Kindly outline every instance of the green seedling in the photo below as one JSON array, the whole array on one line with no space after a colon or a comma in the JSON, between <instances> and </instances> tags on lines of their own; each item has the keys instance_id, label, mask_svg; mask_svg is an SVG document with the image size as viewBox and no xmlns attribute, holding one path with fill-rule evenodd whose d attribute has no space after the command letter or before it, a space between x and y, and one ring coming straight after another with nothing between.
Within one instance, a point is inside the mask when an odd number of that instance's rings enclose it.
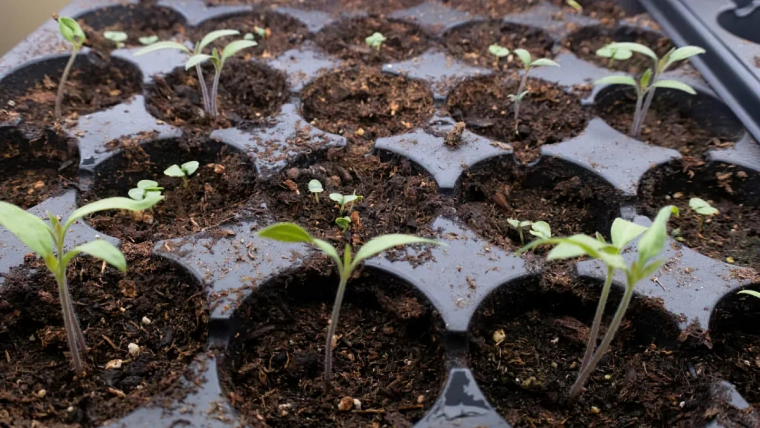
<instances>
[{"instance_id":1,"label":"green seedling","mask_svg":"<svg viewBox=\"0 0 760 428\"><path fill-rule=\"evenodd\" d=\"M569 393L570 399L577 399L586 381L607 350L619 327L631 300L635 284L655 273L663 265L664 259L651 261L663 251L667 234L666 224L672 214L677 216L679 212L675 206L668 206L661 209L649 229L618 217L613 223L611 230L612 243L607 243L603 237L597 233L596 238L581 234L563 238L553 238L536 240L519 250L517 255L539 245L556 245L547 256L547 260L567 259L583 256L588 256L599 260L607 266L607 274L590 333L586 351L581 364L578 378ZM602 316L610 290L613 276L616 269L622 271L626 277L626 285L623 297L599 347L594 351L601 324ZM621 254L623 250L628 244L640 235L637 250L638 256L628 267Z\"/></svg>"},{"instance_id":2,"label":"green seedling","mask_svg":"<svg viewBox=\"0 0 760 428\"><path fill-rule=\"evenodd\" d=\"M525 245L524 239L523 228L530 226L534 223L530 221L519 221L515 219L507 219L508 223L514 228L518 231L521 243L521 245Z\"/></svg>"},{"instance_id":3,"label":"green seedling","mask_svg":"<svg viewBox=\"0 0 760 428\"><path fill-rule=\"evenodd\" d=\"M129 190L128 194L130 198L136 201L141 201L145 199L149 194L156 194L160 195L164 187L159 187L157 182L150 180L142 180L138 182L137 187Z\"/></svg>"},{"instance_id":4,"label":"green seedling","mask_svg":"<svg viewBox=\"0 0 760 428\"><path fill-rule=\"evenodd\" d=\"M577 1L573 0L566 0L566 4L574 9L579 13L582 13L583 11L583 7Z\"/></svg>"},{"instance_id":5,"label":"green seedling","mask_svg":"<svg viewBox=\"0 0 760 428\"><path fill-rule=\"evenodd\" d=\"M78 322L67 283L66 269L72 259L82 253L105 261L123 272L126 271L126 262L121 252L109 242L99 239L77 246L67 252L64 251L64 245L68 231L75 221L95 212L116 209L141 211L151 207L163 199L162 195L152 194L140 202L128 198L118 197L105 199L80 207L71 214L64 224L57 217L48 211L49 225L39 218L14 205L0 201L0 225L6 228L35 253L44 260L46 266L56 279L58 287L69 351L77 374L82 374L84 370L82 356L87 349L86 341Z\"/></svg>"},{"instance_id":6,"label":"green seedling","mask_svg":"<svg viewBox=\"0 0 760 428\"><path fill-rule=\"evenodd\" d=\"M266 38L267 34L267 33L266 29L261 27L256 26L254 27L254 31L261 39Z\"/></svg>"},{"instance_id":7,"label":"green seedling","mask_svg":"<svg viewBox=\"0 0 760 428\"><path fill-rule=\"evenodd\" d=\"M551 238L551 230L550 226L547 222L543 221L539 221L531 224L530 234L537 237L541 239L547 239Z\"/></svg>"},{"instance_id":8,"label":"green seedling","mask_svg":"<svg viewBox=\"0 0 760 428\"><path fill-rule=\"evenodd\" d=\"M738 292L740 293L738 294L745 294L750 295L757 298L760 298L760 292L759 292L752 290L743 290Z\"/></svg>"},{"instance_id":9,"label":"green seedling","mask_svg":"<svg viewBox=\"0 0 760 428\"><path fill-rule=\"evenodd\" d=\"M62 104L65 85L78 53L86 40L85 34L77 22L71 18L54 15L52 16L58 23L60 33L65 40L72 44L72 53L63 72L58 88L55 104L55 117L60 120L62 117Z\"/></svg>"},{"instance_id":10,"label":"green seedling","mask_svg":"<svg viewBox=\"0 0 760 428\"><path fill-rule=\"evenodd\" d=\"M508 49L497 44L493 44L489 46L488 50L490 54L500 59L508 56L510 52L509 49Z\"/></svg>"},{"instance_id":11,"label":"green seedling","mask_svg":"<svg viewBox=\"0 0 760 428\"><path fill-rule=\"evenodd\" d=\"M159 38L156 34L151 36L139 37L138 39L141 44L146 46L151 45L157 42L158 42Z\"/></svg>"},{"instance_id":12,"label":"green seedling","mask_svg":"<svg viewBox=\"0 0 760 428\"><path fill-rule=\"evenodd\" d=\"M519 120L519 113L521 104L524 98L529 92L526 88L528 76L531 70L536 67L549 66L559 67L559 64L552 60L545 58L541 58L533 60L529 52L524 49L515 49L513 52L521 61L523 65L523 74L517 92L509 95L509 99L513 101L514 105L514 111L515 131L517 131Z\"/></svg>"},{"instance_id":13,"label":"green seedling","mask_svg":"<svg viewBox=\"0 0 760 428\"><path fill-rule=\"evenodd\" d=\"M350 227L351 221L350 217L346 216L344 217L338 217L335 221L335 222L341 229L342 233L345 233L348 229Z\"/></svg>"},{"instance_id":14,"label":"green seedling","mask_svg":"<svg viewBox=\"0 0 760 428\"><path fill-rule=\"evenodd\" d=\"M387 40L385 36L382 33L376 32L369 36L365 40L365 42L369 47L379 51L383 43Z\"/></svg>"},{"instance_id":15,"label":"green seedling","mask_svg":"<svg viewBox=\"0 0 760 428\"><path fill-rule=\"evenodd\" d=\"M316 202L319 203L319 193L323 192L324 190L322 185L318 180L314 179L308 183L308 188L310 192L314 195L315 199Z\"/></svg>"},{"instance_id":16,"label":"green seedling","mask_svg":"<svg viewBox=\"0 0 760 428\"><path fill-rule=\"evenodd\" d=\"M630 59L633 55L633 52L627 49L617 48L612 45L608 45L599 49L596 53L598 56L608 58L608 67L612 67L615 61L621 61Z\"/></svg>"},{"instance_id":17,"label":"green seedling","mask_svg":"<svg viewBox=\"0 0 760 428\"><path fill-rule=\"evenodd\" d=\"M127 33L119 31L105 31L103 34L104 38L113 42L114 42L117 48L122 48L126 45L124 43L128 38Z\"/></svg>"},{"instance_id":18,"label":"green seedling","mask_svg":"<svg viewBox=\"0 0 760 428\"><path fill-rule=\"evenodd\" d=\"M188 177L192 175L197 170L199 166L199 162L195 161L191 161L186 163L185 163L180 166L175 164L166 169L163 173L167 176L174 177L180 177L183 181L183 187L188 187L189 183Z\"/></svg>"},{"instance_id":19,"label":"green seedling","mask_svg":"<svg viewBox=\"0 0 760 428\"><path fill-rule=\"evenodd\" d=\"M257 234L262 237L284 242L301 243L309 243L331 258L337 266L339 272L340 280L327 334L325 349L325 386L329 388L332 376L332 362L333 340L338 325L339 315L348 279L363 260L397 246L419 243L421 244L440 245L437 241L401 234L395 234L385 235L374 238L361 247L352 259L351 245L346 244L342 259L335 247L325 241L311 237L308 232L299 226L291 223L277 223L262 230Z\"/></svg>"},{"instance_id":20,"label":"green seedling","mask_svg":"<svg viewBox=\"0 0 760 428\"><path fill-rule=\"evenodd\" d=\"M247 33L243 36L243 40L248 40L250 41L255 39L255 37L253 33Z\"/></svg>"},{"instance_id":21,"label":"green seedling","mask_svg":"<svg viewBox=\"0 0 760 428\"><path fill-rule=\"evenodd\" d=\"M703 48L695 46L687 46L671 50L661 58L651 49L643 45L629 42L612 43L598 50L596 54L600 56L615 59L623 58L630 53L637 53L642 54L652 59L653 65L649 68L637 79L630 76L615 75L605 77L596 81L594 85L602 85L615 84L632 86L636 89L637 100L633 121L630 131L631 136L635 138L640 137L642 127L657 88L669 88L683 91L692 95L696 94L695 90L690 86L680 81L668 79L661 79L662 75L674 64L699 54L706 53Z\"/></svg>"},{"instance_id":22,"label":"green seedling","mask_svg":"<svg viewBox=\"0 0 760 428\"><path fill-rule=\"evenodd\" d=\"M195 66L201 88L205 112L213 117L218 116L217 95L219 80L225 61L240 51L258 44L252 40L235 40L224 47L221 53L216 48L212 49L211 56L202 52L209 44L222 37L241 34L236 30L217 30L208 34L191 50L181 43L170 41L165 41L154 43L139 50L135 55L141 55L163 49L176 49L186 53L189 57L185 65L186 71ZM202 73L201 64L207 61L211 62L215 70L215 74L210 94Z\"/></svg>"},{"instance_id":23,"label":"green seedling","mask_svg":"<svg viewBox=\"0 0 760 428\"><path fill-rule=\"evenodd\" d=\"M703 221L705 217L715 215L719 213L717 209L713 207L707 202L702 199L698 198L691 198L689 202L690 208L698 214L698 234L702 232Z\"/></svg>"},{"instance_id":24,"label":"green seedling","mask_svg":"<svg viewBox=\"0 0 760 428\"><path fill-rule=\"evenodd\" d=\"M352 194L354 195L344 195L337 193L333 193L329 195L330 199L338 203L340 207L340 215L342 216L348 205L349 210L352 203L357 200L362 200L363 196Z\"/></svg>"}]
</instances>

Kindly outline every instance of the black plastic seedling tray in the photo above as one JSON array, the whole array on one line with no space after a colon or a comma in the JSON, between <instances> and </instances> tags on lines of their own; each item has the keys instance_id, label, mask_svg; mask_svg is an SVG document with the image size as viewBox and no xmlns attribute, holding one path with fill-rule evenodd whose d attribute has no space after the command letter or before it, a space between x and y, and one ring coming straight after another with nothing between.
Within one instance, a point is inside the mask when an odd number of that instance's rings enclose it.
<instances>
[{"instance_id":1,"label":"black plastic seedling tray","mask_svg":"<svg viewBox=\"0 0 760 428\"><path fill-rule=\"evenodd\" d=\"M436 41L427 50L413 58L370 66L383 72L423 82L434 100L433 113L404 131L374 139L374 155L411 161L419 173L432 178L445 205L431 224L419 225L419 230L430 231L448 246L426 249L412 248L366 261L363 273L371 277L389 275L414 290L440 316L445 359L439 397L425 402L425 414L414 427L510 427L481 390L469 362L470 330L490 300L535 281L551 268L540 255L514 256L513 248L496 245L492 236L483 236L462 218L458 206L464 185L474 171L505 175L516 162L512 145L489 138L469 123L456 149L443 144L457 123L445 106L452 92L461 81L491 75L496 71L454 58L439 40L449 31L487 18L433 2L420 4L390 12L387 17L416 23ZM156 242L152 255L172 261L207 287L209 310L208 351L198 355L181 381L189 391L179 397L159 396L122 418L111 422L110 426L237 426L242 423L222 382L227 347L235 341L245 320L237 310L254 289L293 273L321 256L308 247L263 240L255 235L258 229L274 222L274 214L261 198L252 198L230 219L215 229ZM699 93L694 99L676 97L676 104L688 114L731 130L735 144L710 147L697 162L707 187L714 176L730 172L739 179L731 187L747 206L760 207L760 147L750 134L760 135L760 125L749 116L760 107L756 68L736 66L736 61L752 61L751 45L731 43L725 30L714 30L696 39L691 32L703 27L683 25L683 19L715 21L708 11L728 13L722 3L698 0L686 2L640 0L678 44L687 41L707 47L708 55L694 62L718 94L688 64L669 73L695 86ZM317 77L343 66L343 61L320 50L310 37L344 16L295 6L266 8L301 22L309 34L300 46L269 58L253 57L287 76L288 92L280 108L264 123L208 131L209 147L247 154L258 183L280 183L289 167L305 168L326 152L352 145L351 136L322 131L303 117L301 92ZM155 75L165 75L183 64L183 56L167 51L135 58L133 46L110 53L119 67L138 77L141 89L113 106L78 117L77 121L47 132L49 144L75 148L79 177L69 189L28 209L41 216L48 210L64 216L79 204L78 196L96 188L103 177L117 173L124 152L108 143L132 139L144 147L170 145L189 131L152 116L146 106L146 89L155 83ZM694 157L628 137L595 114L576 136L542 147L523 167L540 183L564 175L604 189L606 205L600 211L648 226L651 220L643 215L641 189L659 177L655 172L677 175ZM760 286L758 271L709 257L668 237L663 257L669 261L654 277L637 285L637 297L656 299L675 320L676 336L700 336L713 326L716 308L740 289ZM539 2L532 8L502 17L504 22L543 30L551 42L551 53L563 68L537 68L532 76L568 88L585 88L583 104L589 107L615 96L608 88L592 88L590 83L611 71L579 58L562 43L572 32L600 26L599 20ZM19 95L48 75L58 73L68 54L52 20L41 27L0 60L0 89ZM726 379L717 383L709 399L719 411L704 416L703 426L759 426L756 412ZM184 27L193 28L210 19L248 13L253 6L206 6L202 0L161 0L157 4L179 16ZM90 23L117 22L135 1L109 0L76 0L59 13L63 16L88 17ZM5 116L0 131L12 135L23 150L32 150L46 124L28 127L17 116ZM0 230L0 274L24 263L28 251L6 230ZM602 265L594 261L574 262L573 275L595 293L606 272ZM612 27L660 36L656 23L640 16L618 22ZM80 221L69 235L69 246L103 235ZM735 59L718 50L718 40L737 52ZM745 131L728 107L732 107L750 132ZM624 1L624 7L634 12L640 5ZM80 61L92 60L85 48ZM176 164L183 159L165 159Z\"/></svg>"}]
</instances>

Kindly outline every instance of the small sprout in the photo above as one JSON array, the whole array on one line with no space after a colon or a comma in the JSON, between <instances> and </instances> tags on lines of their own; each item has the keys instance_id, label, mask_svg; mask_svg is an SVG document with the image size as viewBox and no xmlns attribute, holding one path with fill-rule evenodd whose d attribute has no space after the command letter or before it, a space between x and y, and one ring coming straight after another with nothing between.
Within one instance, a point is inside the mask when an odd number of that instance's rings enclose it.
<instances>
[{"instance_id":1,"label":"small sprout","mask_svg":"<svg viewBox=\"0 0 760 428\"><path fill-rule=\"evenodd\" d=\"M137 56L164 49L176 49L186 53L189 57L185 65L186 70L195 67L201 89L205 112L213 117L218 116L217 95L220 76L226 60L242 50L258 44L253 40L236 40L225 46L220 53L218 49L213 48L210 55L202 53L204 49L213 42L222 37L241 34L236 30L217 30L206 35L200 42L196 43L193 50L178 42L168 41L157 42L143 48L134 54ZM201 64L207 61L211 62L214 67L215 74L210 93L202 71Z\"/></svg>"},{"instance_id":2,"label":"small sprout","mask_svg":"<svg viewBox=\"0 0 760 428\"><path fill-rule=\"evenodd\" d=\"M149 194L154 193L160 195L163 188L158 186L157 182L150 180L142 180L138 182L137 187L129 190L128 194L130 198L137 201L141 201L145 199Z\"/></svg>"},{"instance_id":3,"label":"small sprout","mask_svg":"<svg viewBox=\"0 0 760 428\"><path fill-rule=\"evenodd\" d=\"M574 9L579 13L581 13L583 12L583 8L577 1L573 0L566 0L566 4Z\"/></svg>"},{"instance_id":4,"label":"small sprout","mask_svg":"<svg viewBox=\"0 0 760 428\"><path fill-rule=\"evenodd\" d=\"M256 26L255 25L254 30L259 37L262 38L262 39L267 37L267 31L266 29L261 27Z\"/></svg>"},{"instance_id":5,"label":"small sprout","mask_svg":"<svg viewBox=\"0 0 760 428\"><path fill-rule=\"evenodd\" d=\"M550 226L547 222L543 221L539 221L532 224L531 227L530 234L537 237L541 239L549 239L551 236L551 230Z\"/></svg>"},{"instance_id":6,"label":"small sprout","mask_svg":"<svg viewBox=\"0 0 760 428\"><path fill-rule=\"evenodd\" d=\"M664 250L667 233L666 226L671 215L678 215L679 211L676 206L668 206L661 209L649 228L618 218L613 223L611 229L611 243L607 243L603 237L597 233L596 237L580 234L564 238L539 239L520 249L516 255L538 246L548 244L556 246L547 255L547 261L587 256L599 260L607 266L607 274L589 336L586 350L580 368L580 372L575 383L569 393L569 398L573 400L578 398L586 381L609 347L621 323L631 300L636 283L655 274L666 260L662 259L653 260ZM622 299L601 343L594 351L610 289L615 270L619 270L625 274L626 286ZM639 236L636 258L629 267L621 255L624 248Z\"/></svg>"},{"instance_id":7,"label":"small sprout","mask_svg":"<svg viewBox=\"0 0 760 428\"><path fill-rule=\"evenodd\" d=\"M597 50L596 55L605 58L609 58L608 67L612 67L615 60L621 61L630 59L634 53L631 50L615 47L612 45L607 45Z\"/></svg>"},{"instance_id":8,"label":"small sprout","mask_svg":"<svg viewBox=\"0 0 760 428\"><path fill-rule=\"evenodd\" d=\"M243 36L243 40L254 40L255 37L254 37L253 33L247 33Z\"/></svg>"},{"instance_id":9,"label":"small sprout","mask_svg":"<svg viewBox=\"0 0 760 428\"><path fill-rule=\"evenodd\" d=\"M83 206L73 212L64 223L50 212L47 213L50 224L12 204L0 201L0 224L14 235L40 257L44 260L46 266L56 279L60 296L65 332L71 357L77 374L81 374L84 370L82 355L87 349L86 340L78 323L67 281L67 267L74 257L83 253L104 261L112 265L122 272L126 271L126 261L122 253L106 240L98 239L79 245L65 253L64 248L67 233L75 222L90 214L106 210L119 209L133 211L141 211L151 207L163 199L161 195L153 193L141 201L120 197L103 199Z\"/></svg>"},{"instance_id":10,"label":"small sprout","mask_svg":"<svg viewBox=\"0 0 760 428\"><path fill-rule=\"evenodd\" d=\"M629 59L633 53L638 53L649 57L652 61L652 67L648 68L637 80L631 76L615 75L605 77L596 81L594 85L608 85L615 84L632 86L636 89L637 100L634 112L634 117L630 132L632 138L640 138L641 130L657 88L666 88L680 90L693 95L697 92L690 86L680 81L667 79L661 80L662 76L672 64L706 52L703 48L695 46L686 46L671 50L660 59L654 51L643 45L630 42L621 43L612 43L597 51L597 55L614 59Z\"/></svg>"},{"instance_id":11,"label":"small sprout","mask_svg":"<svg viewBox=\"0 0 760 428\"><path fill-rule=\"evenodd\" d=\"M519 120L519 112L522 101L529 92L526 88L528 76L532 68L544 66L552 66L559 67L559 64L552 60L544 58L541 58L533 60L529 52L524 49L515 49L513 52L520 60L523 64L523 74L517 92L509 95L509 99L515 103L514 110L515 131L517 131Z\"/></svg>"},{"instance_id":12,"label":"small sprout","mask_svg":"<svg viewBox=\"0 0 760 428\"><path fill-rule=\"evenodd\" d=\"M199 162L195 161L190 161L179 166L175 164L166 169L163 173L167 176L174 177L178 177L182 178L184 187L188 187L189 181L187 177L191 176L199 167Z\"/></svg>"},{"instance_id":13,"label":"small sprout","mask_svg":"<svg viewBox=\"0 0 760 428\"><path fill-rule=\"evenodd\" d=\"M691 198L689 202L689 207L699 215L698 220L698 233L701 233L703 224L704 217L718 214L719 212L716 208L712 207L709 203L699 198Z\"/></svg>"},{"instance_id":14,"label":"small sprout","mask_svg":"<svg viewBox=\"0 0 760 428\"><path fill-rule=\"evenodd\" d=\"M515 219L508 219L508 223L513 227L518 230L521 243L521 245L525 245L524 241L523 228L524 228L533 224L531 221L519 221Z\"/></svg>"},{"instance_id":15,"label":"small sprout","mask_svg":"<svg viewBox=\"0 0 760 428\"><path fill-rule=\"evenodd\" d=\"M332 376L332 362L333 340L338 324L340 310L345 292L347 282L353 272L363 260L376 255L397 246L419 243L421 244L442 245L436 241L403 234L395 234L385 235L374 238L365 244L352 256L350 245L346 244L342 258L336 248L327 242L310 236L306 230L293 223L278 223L259 231L258 236L283 242L299 243L308 243L315 246L322 252L330 257L336 263L340 276L339 285L326 337L325 356L325 379L326 387L329 387Z\"/></svg>"},{"instance_id":16,"label":"small sprout","mask_svg":"<svg viewBox=\"0 0 760 428\"><path fill-rule=\"evenodd\" d=\"M738 294L745 294L750 295L757 298L760 298L760 292L759 292L752 290L743 290L738 292L740 293Z\"/></svg>"},{"instance_id":17,"label":"small sprout","mask_svg":"<svg viewBox=\"0 0 760 428\"><path fill-rule=\"evenodd\" d=\"M509 49L508 49L497 44L491 44L488 49L490 54L497 57L498 58L502 58L508 56L510 52Z\"/></svg>"},{"instance_id":18,"label":"small sprout","mask_svg":"<svg viewBox=\"0 0 760 428\"><path fill-rule=\"evenodd\" d=\"M348 229L350 227L351 221L350 217L346 216L344 217L338 217L335 221L336 224L342 229L342 233L345 233Z\"/></svg>"},{"instance_id":19,"label":"small sprout","mask_svg":"<svg viewBox=\"0 0 760 428\"><path fill-rule=\"evenodd\" d=\"M160 39L157 35L153 35L151 36L139 37L139 39L138 39L141 44L146 46L151 45L155 43Z\"/></svg>"},{"instance_id":20,"label":"small sprout","mask_svg":"<svg viewBox=\"0 0 760 428\"><path fill-rule=\"evenodd\" d=\"M86 40L85 34L77 22L73 19L66 17L60 17L54 13L53 18L58 22L60 33L64 39L72 44L72 52L59 83L55 104L55 117L60 120L62 117L62 103L64 94L64 90L68 76L75 61L77 54Z\"/></svg>"},{"instance_id":21,"label":"small sprout","mask_svg":"<svg viewBox=\"0 0 760 428\"><path fill-rule=\"evenodd\" d=\"M387 40L385 36L382 33L376 32L369 36L365 40L366 44L371 48L373 48L379 51L383 43Z\"/></svg>"},{"instance_id":22,"label":"small sprout","mask_svg":"<svg viewBox=\"0 0 760 428\"><path fill-rule=\"evenodd\" d=\"M314 179L308 183L308 188L311 193L314 194L315 200L318 204L319 203L319 199L318 194L324 191L322 184L318 181L318 180Z\"/></svg>"},{"instance_id":23,"label":"small sprout","mask_svg":"<svg viewBox=\"0 0 760 428\"><path fill-rule=\"evenodd\" d=\"M363 198L362 196L353 194L354 195L344 195L337 193L333 193L329 195L330 199L338 203L340 207L340 214L342 217L347 205L350 210L350 204L357 200L362 200Z\"/></svg>"},{"instance_id":24,"label":"small sprout","mask_svg":"<svg viewBox=\"0 0 760 428\"><path fill-rule=\"evenodd\" d=\"M127 33L119 31L104 31L103 35L105 39L115 42L117 48L124 48L124 43L128 38Z\"/></svg>"}]
</instances>

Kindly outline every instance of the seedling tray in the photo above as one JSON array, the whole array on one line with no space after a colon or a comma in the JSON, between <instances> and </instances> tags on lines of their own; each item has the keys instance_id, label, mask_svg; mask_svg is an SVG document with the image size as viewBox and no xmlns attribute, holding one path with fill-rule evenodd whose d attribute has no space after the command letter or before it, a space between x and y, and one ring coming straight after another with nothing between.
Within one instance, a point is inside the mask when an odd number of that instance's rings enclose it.
<instances>
[{"instance_id":1,"label":"seedling tray","mask_svg":"<svg viewBox=\"0 0 760 428\"><path fill-rule=\"evenodd\" d=\"M119 277L97 264L78 262L79 280L118 296L114 324L135 324L124 333L149 349L150 359L131 361L124 343L104 339L90 348L123 350L124 368L104 368L106 361L95 361L91 376L107 380L106 398L117 414L102 414L85 403L61 409L45 400L40 381L18 390L43 424L57 422L117 426L330 426L501 427L557 424L584 425L756 426L760 356L756 343L760 303L736 291L760 288L760 147L753 138L759 126L749 118L756 76L730 81L748 89L744 101L718 82L752 69L733 67L715 41L726 34L716 31L693 40L682 25L686 15L669 15L668 8L707 8L707 2L641 2L655 17L653 21L636 2L590 2L583 15L549 2L329 2L243 5L224 0L98 1L76 0L59 13L87 23L93 34L138 22L156 26L161 39L195 37L198 32L247 25L233 20L253 15L273 33L226 71L242 79L222 82L222 121L199 119L197 87L180 54L167 51L135 57L139 44L132 39L120 50L95 36L76 61L83 77L74 80L65 121L54 124L49 94L69 55L53 21L46 23L0 60L0 159L35 178L8 174L1 190L35 215L49 211L64 216L83 202L122 194L142 178L159 178L167 166L197 159L203 165L190 193L177 193L167 209L136 219L119 214L96 216L74 224L67 244L72 245L100 236L122 246L138 276ZM555 234L607 232L617 216L648 226L657 208L673 202L683 210L661 257L668 261L652 278L640 282L614 357L600 366L580 404L568 407L550 391L566 391L575 376L584 322L590 321L606 269L596 261L545 262L545 249L517 257L518 235L504 226L508 215L550 222ZM362 348L382 349L398 372L379 378L385 392L339 412L337 400L321 410L323 418L297 419L305 404L283 394L273 410L256 407L280 392L256 393L256 385L272 385L281 365L302 369L305 381L319 372L328 310L337 280L328 261L309 247L260 239L255 232L276 221L294 221L334 243L359 245L379 233L410 233L436 237L448 246L395 250L369 260L349 285L347 316L358 330L343 332L335 354L337 377L360 379L348 362L367 357ZM659 22L676 43L705 41L706 57L693 61L717 92L687 63L668 73L697 89L695 97L660 89L642 141L626 136L629 97L617 87L593 87L592 81L612 73L638 73L638 66L608 65L593 58L596 43L638 40L668 50ZM534 69L524 119L516 135L505 133L502 82L515 82L514 62L500 63L482 53L494 38L554 59L562 67ZM3 306L8 292L44 274L15 236L0 230L0 335L8 335L18 314ZM195 328L164 382L137 372L140 388L125 382L133 367L170 352L186 335L169 328L184 311ZM677 354L680 394L666 403L646 391L653 386L645 357ZM350 193L352 186L366 192L354 211L365 225L342 237L329 216L338 214L325 200L330 190ZM273 352L264 363L246 357L280 329L294 335L310 331L313 344L307 353ZM376 26L403 35L376 53L351 39L350 29ZM710 199L724 214L697 233L686 203L692 195ZM136 289L163 274L151 322L144 323ZM88 329L97 329L100 307L75 290ZM318 177L327 190L317 205L304 183ZM521 353L519 344L543 335L542 352ZM17 421L0 394L0 425ZM36 289L25 305L58 304ZM539 384L550 365L568 377ZM392 375L420 375L400 389ZM35 327L29 340L58 342ZM293 322L315 320L312 330L291 330ZM364 310L379 314L374 325L362 324ZM203 211L182 207L202 197ZM356 399L363 392L357 387L340 391ZM616 276L614 293L618 299L624 278ZM614 413L615 406L628 409L630 420ZM61 346L58 371L68 370ZM506 339L495 345L495 331L506 331ZM664 369L653 376L665 379L673 373ZM495 357L514 351L510 360Z\"/></svg>"}]
</instances>

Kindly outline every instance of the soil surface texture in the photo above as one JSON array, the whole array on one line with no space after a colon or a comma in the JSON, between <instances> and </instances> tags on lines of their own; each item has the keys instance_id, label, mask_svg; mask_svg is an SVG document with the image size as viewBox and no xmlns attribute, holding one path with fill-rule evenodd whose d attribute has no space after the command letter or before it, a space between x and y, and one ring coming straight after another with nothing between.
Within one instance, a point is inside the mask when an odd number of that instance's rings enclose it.
<instances>
[{"instance_id":1,"label":"soil surface texture","mask_svg":"<svg viewBox=\"0 0 760 428\"><path fill-rule=\"evenodd\" d=\"M185 33L185 20L180 14L169 8L139 4L123 5L119 5L97 10L78 19L79 24L85 32L87 40L85 45L103 52L109 52L117 48L117 44L113 41L105 38L103 34L105 31L124 32L128 37L126 41L122 42L126 47L141 47L145 45L140 38L157 36L159 41L170 40Z\"/></svg>"}]
</instances>

